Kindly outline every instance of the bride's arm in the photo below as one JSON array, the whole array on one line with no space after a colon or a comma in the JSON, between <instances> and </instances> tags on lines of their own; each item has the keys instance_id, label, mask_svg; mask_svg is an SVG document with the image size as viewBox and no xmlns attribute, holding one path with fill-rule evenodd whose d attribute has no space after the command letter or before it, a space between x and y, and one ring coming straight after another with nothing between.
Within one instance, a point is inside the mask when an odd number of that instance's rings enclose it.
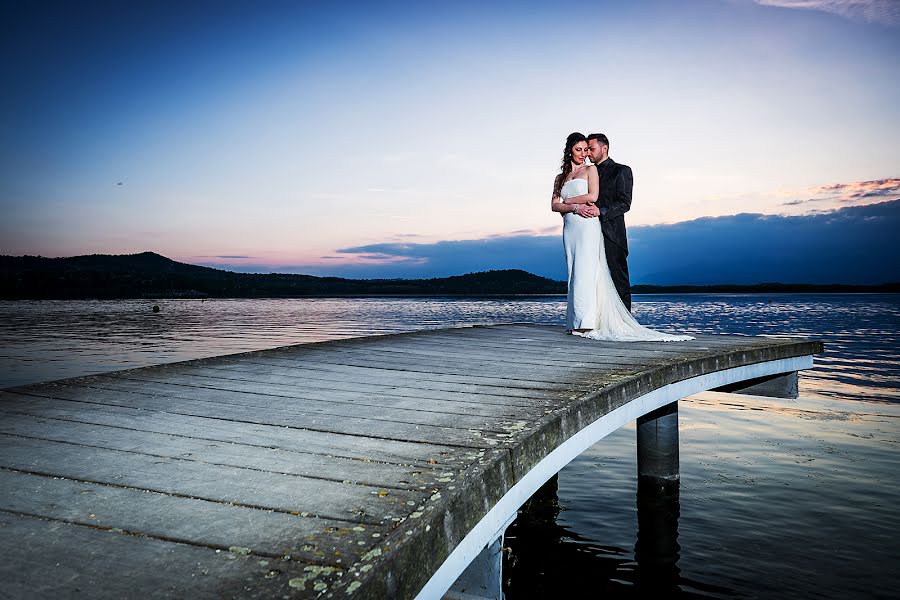
<instances>
[{"instance_id":1,"label":"bride's arm","mask_svg":"<svg viewBox=\"0 0 900 600\"><path fill-rule=\"evenodd\" d=\"M588 167L588 192L582 195L568 198L562 201L567 204L594 204L597 200L599 193L599 178L596 166L592 165Z\"/></svg>"},{"instance_id":2,"label":"bride's arm","mask_svg":"<svg viewBox=\"0 0 900 600\"><path fill-rule=\"evenodd\" d=\"M578 205L569 204L565 201L560 199L559 195L554 195L551 199L551 211L562 213L561 214L577 212Z\"/></svg>"},{"instance_id":3,"label":"bride's arm","mask_svg":"<svg viewBox=\"0 0 900 600\"><path fill-rule=\"evenodd\" d=\"M551 197L551 210L563 214L577 212L577 205L571 205L562 200L559 195L555 193L555 187L556 181L554 181L554 193Z\"/></svg>"}]
</instances>

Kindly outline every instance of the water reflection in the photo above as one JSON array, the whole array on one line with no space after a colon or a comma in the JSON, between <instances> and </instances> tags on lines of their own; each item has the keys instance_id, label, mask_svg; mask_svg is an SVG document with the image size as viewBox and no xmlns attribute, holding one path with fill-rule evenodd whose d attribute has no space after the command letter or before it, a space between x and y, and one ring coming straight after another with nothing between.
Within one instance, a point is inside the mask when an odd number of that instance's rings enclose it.
<instances>
[{"instance_id":1,"label":"water reflection","mask_svg":"<svg viewBox=\"0 0 900 600\"><path fill-rule=\"evenodd\" d=\"M678 543L678 521L680 512L679 495L680 486L678 480L667 486L660 486L639 478L637 496L637 514L638 520L637 539L634 552L637 565L636 582L638 591L654 595L661 594L669 595L679 591L680 573L678 566L680 547Z\"/></svg>"},{"instance_id":2,"label":"water reflection","mask_svg":"<svg viewBox=\"0 0 900 600\"><path fill-rule=\"evenodd\" d=\"M727 598L741 595L734 590L682 576L678 564L680 548L678 541L679 495L677 486L661 490L654 486L638 486L635 506L637 511L637 538L633 555L623 548L601 545L558 523L561 508L558 493L558 476L554 476L520 509L518 517L506 532L504 563L504 591L508 600L585 597L585 591L590 590L590 597L629 598ZM604 513L604 507L600 504L595 509Z\"/></svg>"},{"instance_id":3,"label":"water reflection","mask_svg":"<svg viewBox=\"0 0 900 600\"><path fill-rule=\"evenodd\" d=\"M561 509L558 494L558 476L554 476L521 508L515 522L507 529L504 544L506 548L503 567L504 591L508 600L527 598L571 598L583 596L585 590L589 590L598 597L619 597L623 590L630 590L634 584L635 564L627 550L610 546L602 546L557 522Z\"/></svg>"}]
</instances>

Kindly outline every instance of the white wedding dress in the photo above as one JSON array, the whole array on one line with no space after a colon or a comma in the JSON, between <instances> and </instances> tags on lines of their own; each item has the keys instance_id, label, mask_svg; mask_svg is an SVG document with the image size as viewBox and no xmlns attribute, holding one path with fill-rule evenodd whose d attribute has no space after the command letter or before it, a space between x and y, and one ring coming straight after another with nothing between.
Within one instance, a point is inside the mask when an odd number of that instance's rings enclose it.
<instances>
[{"instance_id":1,"label":"white wedding dress","mask_svg":"<svg viewBox=\"0 0 900 600\"><path fill-rule=\"evenodd\" d=\"M568 269L568 284L566 330L591 329L587 332L574 332L575 335L597 340L624 341L683 341L695 339L691 336L668 334L650 329L639 324L623 304L616 290L607 265L600 219L596 218L584 218L572 213L564 213L563 239ZM560 193L562 199L586 194L588 190L587 179L572 179L564 184Z\"/></svg>"}]
</instances>

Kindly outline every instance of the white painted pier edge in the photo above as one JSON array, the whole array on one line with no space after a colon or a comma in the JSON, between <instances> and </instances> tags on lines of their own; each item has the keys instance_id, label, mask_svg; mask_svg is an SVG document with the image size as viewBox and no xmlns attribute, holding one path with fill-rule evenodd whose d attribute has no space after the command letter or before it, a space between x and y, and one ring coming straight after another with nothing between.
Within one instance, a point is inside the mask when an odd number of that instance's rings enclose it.
<instances>
[{"instance_id":1,"label":"white painted pier edge","mask_svg":"<svg viewBox=\"0 0 900 600\"><path fill-rule=\"evenodd\" d=\"M723 386L762 377L799 371L813 367L813 356L802 356L764 362L727 369L672 383L634 399L607 414L581 430L551 452L515 484L462 540L416 596L416 600L432 600L442 598L465 570L485 549L499 538L516 517L518 509L551 477L596 442L630 422L650 412L690 395Z\"/></svg>"}]
</instances>

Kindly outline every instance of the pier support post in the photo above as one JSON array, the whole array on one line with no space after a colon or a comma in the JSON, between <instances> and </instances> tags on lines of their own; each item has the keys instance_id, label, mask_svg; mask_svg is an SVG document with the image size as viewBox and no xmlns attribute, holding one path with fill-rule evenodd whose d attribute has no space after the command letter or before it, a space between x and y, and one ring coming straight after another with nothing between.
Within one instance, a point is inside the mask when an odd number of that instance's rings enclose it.
<instances>
[{"instance_id":1,"label":"pier support post","mask_svg":"<svg viewBox=\"0 0 900 600\"><path fill-rule=\"evenodd\" d=\"M502 581L501 577L503 534L481 551L445 594L442 600L502 600Z\"/></svg>"},{"instance_id":2,"label":"pier support post","mask_svg":"<svg viewBox=\"0 0 900 600\"><path fill-rule=\"evenodd\" d=\"M658 489L677 493L680 478L679 466L678 406L676 401L651 412L637 419L637 459L639 483L644 489Z\"/></svg>"},{"instance_id":3,"label":"pier support post","mask_svg":"<svg viewBox=\"0 0 900 600\"><path fill-rule=\"evenodd\" d=\"M756 378L716 388L712 391L782 398L796 399L799 395L798 384L798 371L791 372Z\"/></svg>"}]
</instances>

